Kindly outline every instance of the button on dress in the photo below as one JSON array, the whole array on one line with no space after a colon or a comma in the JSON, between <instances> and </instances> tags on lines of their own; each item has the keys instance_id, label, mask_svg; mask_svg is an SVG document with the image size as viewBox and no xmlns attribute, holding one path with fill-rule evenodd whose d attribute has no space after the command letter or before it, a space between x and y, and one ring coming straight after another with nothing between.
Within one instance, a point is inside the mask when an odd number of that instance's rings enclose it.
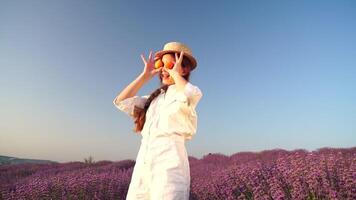
<instances>
[{"instance_id":1,"label":"button on dress","mask_svg":"<svg viewBox=\"0 0 356 200\"><path fill-rule=\"evenodd\" d=\"M201 90L196 86L189 82L187 82L183 90L177 92L175 84L169 86L166 92L162 91L151 103L146 113L146 120L141 133L142 138L140 148L136 159L136 163L134 167L131 180L126 198L128 200L148 199L153 200L188 200L190 189L190 171L187 152L185 146L185 141L190 140L196 134L197 126L197 114L195 109L202 96ZM113 103L118 109L133 117L133 110L135 105L142 108L150 95L144 96L134 96L118 102L114 99Z\"/></svg>"}]
</instances>

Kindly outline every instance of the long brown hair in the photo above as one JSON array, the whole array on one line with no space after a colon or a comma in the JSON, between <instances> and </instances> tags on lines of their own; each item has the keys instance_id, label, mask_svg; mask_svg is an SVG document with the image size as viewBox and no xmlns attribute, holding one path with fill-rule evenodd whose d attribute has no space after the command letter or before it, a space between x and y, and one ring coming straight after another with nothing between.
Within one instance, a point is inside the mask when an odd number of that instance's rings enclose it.
<instances>
[{"instance_id":1,"label":"long brown hair","mask_svg":"<svg viewBox=\"0 0 356 200\"><path fill-rule=\"evenodd\" d=\"M134 110L133 114L135 126L134 130L136 133L140 133L142 130L146 120L146 113L151 103L155 98L161 94L161 90L163 90L165 93L167 90L169 85L166 85L162 83L162 78L163 77L159 76L160 80L160 87L153 91L148 98L143 108L137 107L139 106L134 106ZM187 67L191 67L191 63L187 57L183 56L182 65L183 68ZM188 81L189 81L190 74L190 70L186 75L182 76Z\"/></svg>"}]
</instances>

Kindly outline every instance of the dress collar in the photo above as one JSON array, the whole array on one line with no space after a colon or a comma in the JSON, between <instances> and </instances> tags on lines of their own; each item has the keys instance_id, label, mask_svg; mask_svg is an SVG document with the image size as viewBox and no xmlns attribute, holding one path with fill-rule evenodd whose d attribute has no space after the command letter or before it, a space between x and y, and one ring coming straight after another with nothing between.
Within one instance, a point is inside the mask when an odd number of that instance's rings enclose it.
<instances>
[{"instance_id":1,"label":"dress collar","mask_svg":"<svg viewBox=\"0 0 356 200\"><path fill-rule=\"evenodd\" d=\"M175 90L175 86L177 85L174 84L172 84L168 86L166 93L168 93L168 91L173 90ZM161 89L161 93L164 93L164 91L165 90Z\"/></svg>"},{"instance_id":2,"label":"dress collar","mask_svg":"<svg viewBox=\"0 0 356 200\"><path fill-rule=\"evenodd\" d=\"M170 84L172 85L169 85L167 90L171 88L175 89L176 84L175 86L175 84Z\"/></svg>"}]
</instances>

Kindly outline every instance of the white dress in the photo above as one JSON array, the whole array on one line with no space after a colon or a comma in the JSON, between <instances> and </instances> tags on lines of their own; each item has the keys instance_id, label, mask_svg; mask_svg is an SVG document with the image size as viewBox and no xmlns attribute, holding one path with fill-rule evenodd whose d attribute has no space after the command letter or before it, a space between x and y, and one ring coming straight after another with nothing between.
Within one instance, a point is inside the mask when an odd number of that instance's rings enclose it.
<instances>
[{"instance_id":1,"label":"white dress","mask_svg":"<svg viewBox=\"0 0 356 200\"><path fill-rule=\"evenodd\" d=\"M190 171L187 152L185 146L185 140L191 140L197 129L197 115L195 109L202 96L201 90L196 86L187 81L183 91L176 91L175 84L169 86L166 92L162 91L151 103L146 115L146 120L141 133L142 138L140 148L136 160L128 192L126 198L128 200L147 199L154 200L188 200L190 189ZM116 97L113 102L117 108L132 117L134 105L138 105L139 107L143 107L149 95L144 96L134 96L121 101L116 104Z\"/></svg>"}]
</instances>

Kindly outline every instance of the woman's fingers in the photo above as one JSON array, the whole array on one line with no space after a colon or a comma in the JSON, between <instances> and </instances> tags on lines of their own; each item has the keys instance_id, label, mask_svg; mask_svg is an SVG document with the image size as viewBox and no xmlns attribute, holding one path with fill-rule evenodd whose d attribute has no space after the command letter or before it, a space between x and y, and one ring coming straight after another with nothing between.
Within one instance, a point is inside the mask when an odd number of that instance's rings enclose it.
<instances>
[{"instance_id":1,"label":"woman's fingers","mask_svg":"<svg viewBox=\"0 0 356 200\"><path fill-rule=\"evenodd\" d=\"M141 54L141 58L145 65L147 65L147 62L143 55L144 54Z\"/></svg>"},{"instance_id":2,"label":"woman's fingers","mask_svg":"<svg viewBox=\"0 0 356 200\"><path fill-rule=\"evenodd\" d=\"M161 67L157 69L155 69L153 70L153 74L155 74L161 71L162 69L162 67Z\"/></svg>"},{"instance_id":3,"label":"woman's fingers","mask_svg":"<svg viewBox=\"0 0 356 200\"><path fill-rule=\"evenodd\" d=\"M179 59L179 62L183 62L182 61L184 55L184 53L185 52L181 51Z\"/></svg>"},{"instance_id":4,"label":"woman's fingers","mask_svg":"<svg viewBox=\"0 0 356 200\"><path fill-rule=\"evenodd\" d=\"M149 61L152 62L152 51L150 51L149 57Z\"/></svg>"},{"instance_id":5,"label":"woman's fingers","mask_svg":"<svg viewBox=\"0 0 356 200\"><path fill-rule=\"evenodd\" d=\"M175 58L177 63L181 63L184 55L184 53L185 52L181 51L179 56L178 58L178 53L175 53Z\"/></svg>"},{"instance_id":6,"label":"woman's fingers","mask_svg":"<svg viewBox=\"0 0 356 200\"><path fill-rule=\"evenodd\" d=\"M141 54L141 58L145 65L146 66L150 67L151 65L152 64L153 64L152 52L151 50L149 55L148 60L145 58L143 54Z\"/></svg>"}]
</instances>

